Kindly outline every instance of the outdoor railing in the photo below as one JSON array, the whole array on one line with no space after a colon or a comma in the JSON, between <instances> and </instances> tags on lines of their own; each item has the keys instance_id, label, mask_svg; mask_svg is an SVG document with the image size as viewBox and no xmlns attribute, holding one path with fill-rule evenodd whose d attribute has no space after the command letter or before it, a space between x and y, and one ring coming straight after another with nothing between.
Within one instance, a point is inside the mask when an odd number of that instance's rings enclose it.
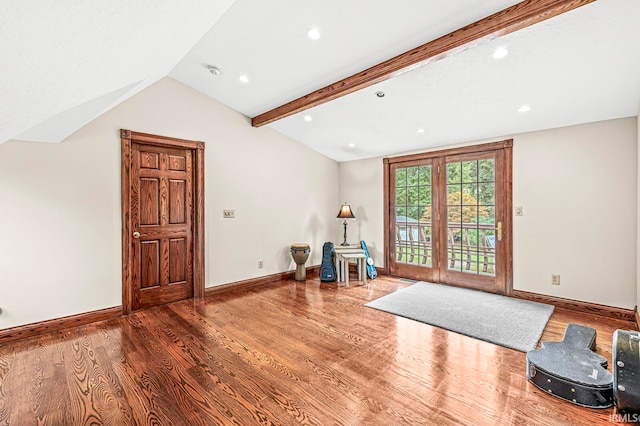
<instances>
[{"instance_id":1,"label":"outdoor railing","mask_svg":"<svg viewBox=\"0 0 640 426\"><path fill-rule=\"evenodd\" d=\"M460 264L459 268L469 271L473 269L479 272L480 264L484 273L493 273L495 264L495 226L491 224L459 223L448 223L448 241L447 245L449 268L456 269L456 262ZM396 222L396 250L397 260L401 261L405 255L407 263L419 263L425 265L429 264L432 253L432 243L429 231L431 227L431 222ZM477 268L472 268L473 264L478 264Z\"/></svg>"}]
</instances>

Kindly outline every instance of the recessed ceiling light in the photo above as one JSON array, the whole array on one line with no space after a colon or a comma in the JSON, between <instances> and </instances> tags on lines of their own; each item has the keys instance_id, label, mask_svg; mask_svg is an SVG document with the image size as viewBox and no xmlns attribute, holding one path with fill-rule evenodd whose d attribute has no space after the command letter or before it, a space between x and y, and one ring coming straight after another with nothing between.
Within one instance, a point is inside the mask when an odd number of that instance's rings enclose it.
<instances>
[{"instance_id":1,"label":"recessed ceiling light","mask_svg":"<svg viewBox=\"0 0 640 426\"><path fill-rule=\"evenodd\" d=\"M239 81L241 81L243 83L248 83L249 81L249 79L247 75L245 74L243 74L239 76Z\"/></svg>"},{"instance_id":2,"label":"recessed ceiling light","mask_svg":"<svg viewBox=\"0 0 640 426\"><path fill-rule=\"evenodd\" d=\"M303 121L310 122L312 121L312 117L309 115L305 115L303 119L305 120Z\"/></svg>"},{"instance_id":3,"label":"recessed ceiling light","mask_svg":"<svg viewBox=\"0 0 640 426\"><path fill-rule=\"evenodd\" d=\"M375 92L375 95L379 98L383 98L385 95L386 94L382 91L379 91Z\"/></svg>"},{"instance_id":4,"label":"recessed ceiling light","mask_svg":"<svg viewBox=\"0 0 640 426\"><path fill-rule=\"evenodd\" d=\"M509 52L508 51L505 47L499 47L494 51L493 56L495 59L499 59L503 58L507 56Z\"/></svg>"},{"instance_id":5,"label":"recessed ceiling light","mask_svg":"<svg viewBox=\"0 0 640 426\"><path fill-rule=\"evenodd\" d=\"M313 40L318 40L320 37L320 33L318 29L316 28L312 28L307 33L309 38Z\"/></svg>"},{"instance_id":6,"label":"recessed ceiling light","mask_svg":"<svg viewBox=\"0 0 640 426\"><path fill-rule=\"evenodd\" d=\"M522 105L518 110L518 112L524 113L530 111L531 109L532 108L528 105Z\"/></svg>"},{"instance_id":7,"label":"recessed ceiling light","mask_svg":"<svg viewBox=\"0 0 640 426\"><path fill-rule=\"evenodd\" d=\"M350 143L347 145L351 148L354 148L355 146L355 144L354 143Z\"/></svg>"},{"instance_id":8,"label":"recessed ceiling light","mask_svg":"<svg viewBox=\"0 0 640 426\"><path fill-rule=\"evenodd\" d=\"M422 128L419 128L415 131L420 134L421 134L425 132L426 131Z\"/></svg>"}]
</instances>

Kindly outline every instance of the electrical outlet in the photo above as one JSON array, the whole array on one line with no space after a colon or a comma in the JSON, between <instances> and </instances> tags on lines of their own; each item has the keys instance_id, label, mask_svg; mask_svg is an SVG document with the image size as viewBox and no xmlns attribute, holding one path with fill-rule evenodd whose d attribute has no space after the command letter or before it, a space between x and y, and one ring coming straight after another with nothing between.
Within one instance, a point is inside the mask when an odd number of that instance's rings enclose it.
<instances>
[{"instance_id":1,"label":"electrical outlet","mask_svg":"<svg viewBox=\"0 0 640 426\"><path fill-rule=\"evenodd\" d=\"M224 209L226 210L223 210L223 217L226 218L235 218L235 210L228 209Z\"/></svg>"},{"instance_id":2,"label":"electrical outlet","mask_svg":"<svg viewBox=\"0 0 640 426\"><path fill-rule=\"evenodd\" d=\"M521 206L516 206L515 209L515 216L523 216L523 207Z\"/></svg>"},{"instance_id":3,"label":"electrical outlet","mask_svg":"<svg viewBox=\"0 0 640 426\"><path fill-rule=\"evenodd\" d=\"M552 274L551 277L551 284L554 285L560 285L560 275L558 274Z\"/></svg>"},{"instance_id":4,"label":"electrical outlet","mask_svg":"<svg viewBox=\"0 0 640 426\"><path fill-rule=\"evenodd\" d=\"M258 268L263 268L264 264L263 265L263 260L259 260L258 263Z\"/></svg>"}]
</instances>

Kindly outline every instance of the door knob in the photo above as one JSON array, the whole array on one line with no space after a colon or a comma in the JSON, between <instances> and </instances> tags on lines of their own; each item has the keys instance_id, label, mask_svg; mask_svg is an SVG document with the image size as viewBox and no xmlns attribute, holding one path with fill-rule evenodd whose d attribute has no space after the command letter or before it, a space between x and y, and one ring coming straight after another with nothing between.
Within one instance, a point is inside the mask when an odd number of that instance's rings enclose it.
<instances>
[{"instance_id":1,"label":"door knob","mask_svg":"<svg viewBox=\"0 0 640 426\"><path fill-rule=\"evenodd\" d=\"M138 233L137 231L133 233L133 238L137 239L140 238L141 235L139 231Z\"/></svg>"}]
</instances>

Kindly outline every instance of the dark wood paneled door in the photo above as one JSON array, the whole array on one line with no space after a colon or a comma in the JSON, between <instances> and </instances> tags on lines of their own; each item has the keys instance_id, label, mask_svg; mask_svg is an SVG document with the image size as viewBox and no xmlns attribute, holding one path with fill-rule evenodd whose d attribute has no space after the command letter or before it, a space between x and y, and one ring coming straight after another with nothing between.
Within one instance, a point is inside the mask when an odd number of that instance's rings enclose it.
<instances>
[{"instance_id":1,"label":"dark wood paneled door","mask_svg":"<svg viewBox=\"0 0 640 426\"><path fill-rule=\"evenodd\" d=\"M133 260L133 310L193 297L193 268L192 237L191 233L193 216L193 162L190 149L165 148L134 143L132 147L132 179L134 183L132 188Z\"/></svg>"},{"instance_id":2,"label":"dark wood paneled door","mask_svg":"<svg viewBox=\"0 0 640 426\"><path fill-rule=\"evenodd\" d=\"M512 290L511 179L511 156L512 140L501 142L385 159L385 215L388 233L385 243L388 271L391 275L433 282L468 287L501 294L510 294Z\"/></svg>"},{"instance_id":3,"label":"dark wood paneled door","mask_svg":"<svg viewBox=\"0 0 640 426\"><path fill-rule=\"evenodd\" d=\"M128 217L122 216L127 223L123 230L125 249L125 303L132 311L194 297L196 293L197 274L195 269L197 242L200 238L194 230L202 228L196 225L196 220L201 214L196 207L198 183L196 178L198 149L190 147L187 141L147 138L142 134L134 134L129 140L128 155L122 160L128 164Z\"/></svg>"}]
</instances>

